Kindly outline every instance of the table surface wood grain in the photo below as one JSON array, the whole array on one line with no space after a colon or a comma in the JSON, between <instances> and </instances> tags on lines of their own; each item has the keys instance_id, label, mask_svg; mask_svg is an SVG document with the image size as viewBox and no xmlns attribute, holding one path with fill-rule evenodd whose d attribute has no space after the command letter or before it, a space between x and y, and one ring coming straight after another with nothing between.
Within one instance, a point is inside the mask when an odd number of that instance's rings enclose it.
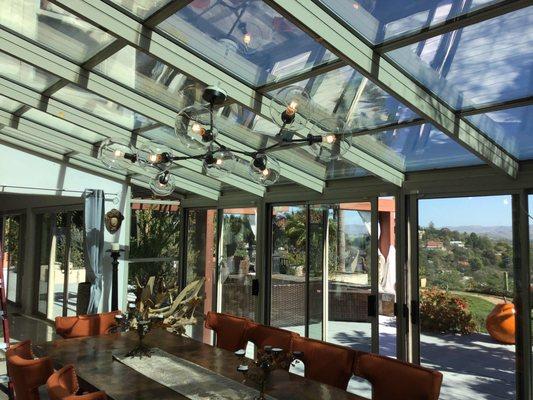
<instances>
[{"instance_id":1,"label":"table surface wood grain","mask_svg":"<svg viewBox=\"0 0 533 400\"><path fill-rule=\"evenodd\" d=\"M169 388L160 384L112 358L113 353L123 355L137 344L138 339L134 333L121 333L74 339L61 339L34 346L34 353L38 356L50 355L56 368L73 363L82 384L94 390L104 390L111 400L147 400L188 399ZM154 330L144 339L147 345L158 348L199 365L236 381L243 382L243 376L236 369L240 361L233 353L204 344L185 337L179 337L163 330ZM363 397L283 371L276 371L268 385L267 393L278 400L366 400ZM245 384L254 387L253 383L247 382Z\"/></svg>"}]
</instances>

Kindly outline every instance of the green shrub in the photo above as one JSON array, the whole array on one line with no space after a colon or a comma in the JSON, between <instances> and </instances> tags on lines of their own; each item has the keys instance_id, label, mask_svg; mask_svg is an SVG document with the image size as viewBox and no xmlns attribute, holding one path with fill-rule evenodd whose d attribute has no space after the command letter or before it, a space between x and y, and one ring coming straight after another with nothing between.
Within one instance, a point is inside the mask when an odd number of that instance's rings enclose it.
<instances>
[{"instance_id":1,"label":"green shrub","mask_svg":"<svg viewBox=\"0 0 533 400\"><path fill-rule=\"evenodd\" d=\"M470 334L476 331L476 325L466 302L458 296L437 288L421 291L420 308L421 325L422 331L426 332Z\"/></svg>"}]
</instances>

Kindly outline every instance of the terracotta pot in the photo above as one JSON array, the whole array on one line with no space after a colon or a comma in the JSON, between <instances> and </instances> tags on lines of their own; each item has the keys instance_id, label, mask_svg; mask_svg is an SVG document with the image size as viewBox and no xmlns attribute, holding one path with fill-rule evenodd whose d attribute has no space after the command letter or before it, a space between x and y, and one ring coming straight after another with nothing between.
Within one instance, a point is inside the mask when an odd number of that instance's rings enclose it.
<instances>
[{"instance_id":1,"label":"terracotta pot","mask_svg":"<svg viewBox=\"0 0 533 400\"><path fill-rule=\"evenodd\" d=\"M500 303L495 306L491 313L487 316L486 325L487 330L492 338L500 343L509 344L515 344L515 309L513 303Z\"/></svg>"}]
</instances>

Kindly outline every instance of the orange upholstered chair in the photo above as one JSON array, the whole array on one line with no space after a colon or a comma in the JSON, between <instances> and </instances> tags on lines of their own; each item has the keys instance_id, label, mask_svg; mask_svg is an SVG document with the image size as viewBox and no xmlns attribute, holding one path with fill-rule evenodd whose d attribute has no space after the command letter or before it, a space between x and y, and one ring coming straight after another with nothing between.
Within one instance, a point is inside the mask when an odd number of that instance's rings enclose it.
<instances>
[{"instance_id":1,"label":"orange upholstered chair","mask_svg":"<svg viewBox=\"0 0 533 400\"><path fill-rule=\"evenodd\" d=\"M246 347L246 342L244 337L249 321L248 319L227 314L212 312L208 312L205 321L205 327L216 332L216 346L223 349L231 351L236 351Z\"/></svg>"},{"instance_id":2,"label":"orange upholstered chair","mask_svg":"<svg viewBox=\"0 0 533 400\"><path fill-rule=\"evenodd\" d=\"M79 387L77 376L73 365L67 365L58 371L54 372L48 379L46 383L50 400L106 400L107 398L105 392L101 391L77 395L80 388Z\"/></svg>"},{"instance_id":3,"label":"orange upholstered chair","mask_svg":"<svg viewBox=\"0 0 533 400\"><path fill-rule=\"evenodd\" d=\"M442 375L440 372L390 358L373 354L359 352L356 356L354 364L354 374L367 380L372 384L373 394L372 400L387 400L391 399L400 400L438 400L442 381Z\"/></svg>"},{"instance_id":4,"label":"orange upholstered chair","mask_svg":"<svg viewBox=\"0 0 533 400\"><path fill-rule=\"evenodd\" d=\"M352 375L352 369L354 362L355 351L347 347L332 344L321 341L299 337L295 337L292 343L292 351L299 351L304 353L301 359L305 366L305 377L317 381L346 390L349 381Z\"/></svg>"},{"instance_id":5,"label":"orange upholstered chair","mask_svg":"<svg viewBox=\"0 0 533 400\"><path fill-rule=\"evenodd\" d=\"M250 341L256 345L258 349L262 349L266 346L270 346L280 348L287 351L291 351L293 338L298 337L298 334L282 329L270 326L266 326L249 321L248 326L246 330L245 337L246 342Z\"/></svg>"},{"instance_id":6,"label":"orange upholstered chair","mask_svg":"<svg viewBox=\"0 0 533 400\"><path fill-rule=\"evenodd\" d=\"M10 346L6 352L7 365L8 373L12 380L16 397L17 400L39 400L38 387L45 384L48 378L53 372L52 360L48 357L35 359L31 350L31 341L27 340Z\"/></svg>"},{"instance_id":7,"label":"orange upholstered chair","mask_svg":"<svg viewBox=\"0 0 533 400\"><path fill-rule=\"evenodd\" d=\"M83 315L68 317L56 317L55 322L56 333L65 338L71 338L91 336L105 334L109 333L110 329L116 325L115 316L121 313L118 311L114 311L112 312L89 315Z\"/></svg>"}]
</instances>

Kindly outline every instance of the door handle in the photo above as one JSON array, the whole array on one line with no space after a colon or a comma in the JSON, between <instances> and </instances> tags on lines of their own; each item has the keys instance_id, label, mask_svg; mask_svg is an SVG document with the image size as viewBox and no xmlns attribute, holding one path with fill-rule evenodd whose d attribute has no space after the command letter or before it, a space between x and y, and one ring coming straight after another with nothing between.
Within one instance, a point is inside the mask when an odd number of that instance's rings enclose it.
<instances>
[{"instance_id":1,"label":"door handle","mask_svg":"<svg viewBox=\"0 0 533 400\"><path fill-rule=\"evenodd\" d=\"M419 322L419 302L415 300L412 300L411 303L411 311L410 315L412 324L418 324Z\"/></svg>"}]
</instances>

